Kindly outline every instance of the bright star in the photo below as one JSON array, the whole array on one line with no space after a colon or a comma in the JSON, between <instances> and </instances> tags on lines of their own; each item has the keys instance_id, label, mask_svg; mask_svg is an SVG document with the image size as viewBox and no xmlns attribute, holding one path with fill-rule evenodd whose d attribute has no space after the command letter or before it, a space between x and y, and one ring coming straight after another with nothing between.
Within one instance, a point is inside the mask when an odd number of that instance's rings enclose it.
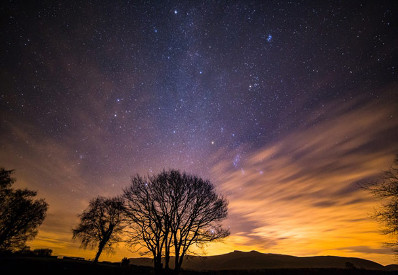
<instances>
[{"instance_id":1,"label":"bright star","mask_svg":"<svg viewBox=\"0 0 398 275\"><path fill-rule=\"evenodd\" d=\"M267 38L267 41L270 42L271 42L272 38L272 35L269 34Z\"/></svg>"}]
</instances>

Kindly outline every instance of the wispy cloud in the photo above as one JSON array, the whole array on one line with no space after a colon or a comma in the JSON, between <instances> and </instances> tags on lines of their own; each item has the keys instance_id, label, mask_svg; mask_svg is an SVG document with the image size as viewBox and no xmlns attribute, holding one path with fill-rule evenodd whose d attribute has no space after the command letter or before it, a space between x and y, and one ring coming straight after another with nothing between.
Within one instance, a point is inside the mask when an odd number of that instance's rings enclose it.
<instances>
[{"instance_id":1,"label":"wispy cloud","mask_svg":"<svg viewBox=\"0 0 398 275\"><path fill-rule=\"evenodd\" d=\"M219 188L230 200L230 218L227 223L231 227L232 235L229 241L240 247L257 247L266 252L284 253L296 255L323 255L327 254L344 255L350 254L342 247L377 247L372 250L356 249L357 255L387 263L392 258L386 258L385 250L381 248L385 236L379 235L378 226L369 216L377 205L373 198L365 191L360 188L358 183L373 179L389 167L398 149L395 142L398 123L396 119L397 111L393 105L378 103L360 106L332 104L319 111L316 118L308 119L309 123L305 126L297 129L278 141L259 150L248 154L242 159L239 168L233 162L233 156L223 157L219 155L211 175L219 184ZM243 235L246 240L240 241Z\"/></svg>"},{"instance_id":2,"label":"wispy cloud","mask_svg":"<svg viewBox=\"0 0 398 275\"><path fill-rule=\"evenodd\" d=\"M396 142L398 130L397 111L392 104L379 102L363 105L358 102L349 105L331 104L322 108L312 116L304 119L307 123L283 136L278 140L255 151L250 151L250 146L243 145L235 151L220 150L208 162L213 163L210 177L229 201L230 216L226 223L231 229L232 235L222 243L213 244L206 250L210 254L216 254L238 249L297 255L338 255L364 257L383 263L391 263L393 258L381 244L387 240L379 232L379 225L369 217L377 203L368 193L360 189L358 184L373 179L389 166L398 150ZM87 205L89 200L97 194L106 195L116 194L129 182L102 172L99 176L100 180L95 184L86 184L97 175L87 175L90 163L76 155L73 143L66 139L62 142L47 138L38 129L22 123L12 122L7 126L14 138L3 145L0 161L17 170L18 185L39 190L39 196L44 197L50 204L49 213L36 239L31 243L32 247L51 247L57 255L82 255L88 258L93 257L94 251L80 251L78 242L71 242L71 230L78 220L77 216ZM89 142L95 147L101 148L99 155L112 154L111 148L102 148L103 132ZM121 245L113 256L104 256L115 261L132 254ZM156 163L156 157L151 163Z\"/></svg>"}]
</instances>

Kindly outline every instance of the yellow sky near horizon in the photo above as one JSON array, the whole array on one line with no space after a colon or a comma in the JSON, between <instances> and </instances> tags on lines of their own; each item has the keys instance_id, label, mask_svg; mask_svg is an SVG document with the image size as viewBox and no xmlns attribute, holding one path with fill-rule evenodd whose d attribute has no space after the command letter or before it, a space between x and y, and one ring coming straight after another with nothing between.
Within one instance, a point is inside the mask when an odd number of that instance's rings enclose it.
<instances>
[{"instance_id":1,"label":"yellow sky near horizon","mask_svg":"<svg viewBox=\"0 0 398 275\"><path fill-rule=\"evenodd\" d=\"M162 171L175 170L210 181L217 192L228 201L228 216L221 224L231 232L227 238L191 249L197 255L220 255L238 250L306 257L315 256L340 256L367 259L383 265L398 264L398 218L396 235L384 235L386 227L373 216L388 202L375 197L363 185L379 181L398 156L398 1L100 1L81 1L77 4L73 1L3 1L0 10L2 17L0 37L0 168L13 171L14 189L28 188L48 204L48 210L35 238L25 244L32 249L51 249L56 256L82 257L92 261L96 255L96 248L81 249L79 240L73 240L73 228L78 227L80 214L99 196L109 198L122 195L135 176L154 176ZM98 261L120 262L124 258L151 257L144 249L121 242L114 246L114 253L103 252ZM391 244L397 244L395 253Z\"/></svg>"},{"instance_id":2,"label":"yellow sky near horizon","mask_svg":"<svg viewBox=\"0 0 398 275\"><path fill-rule=\"evenodd\" d=\"M265 253L289 254L295 256L310 256L329 255L362 258L372 260L385 265L395 263L395 257L391 249L383 245L390 239L381 233L382 226L370 217L380 204L366 191L360 188L360 184L376 178L391 165L397 149L389 144L384 144L378 137L397 127L397 121L389 118L396 114L393 105L379 109L377 104L369 104L360 108L352 109L336 104L323 111L304 127L265 147L254 150L240 150L239 161L230 162L238 156L236 152L220 151L213 155L210 161L214 164L210 176L217 188L229 201L229 216L225 223L231 230L231 236L221 242L210 244L203 250L197 251L211 255L222 254L237 250L247 251L254 250ZM77 224L78 220L76 216L87 206L90 196L71 199L69 208L57 201L57 195L51 192L45 196L51 202L47 219L42 226L36 239L28 244L33 248L49 247L55 255L77 256L93 259L96 251L79 249L79 243L71 240L71 228ZM124 257L140 257L139 252L131 252L121 244L112 255L103 254L100 260L120 261ZM117 190L111 188L102 193L113 195Z\"/></svg>"}]
</instances>

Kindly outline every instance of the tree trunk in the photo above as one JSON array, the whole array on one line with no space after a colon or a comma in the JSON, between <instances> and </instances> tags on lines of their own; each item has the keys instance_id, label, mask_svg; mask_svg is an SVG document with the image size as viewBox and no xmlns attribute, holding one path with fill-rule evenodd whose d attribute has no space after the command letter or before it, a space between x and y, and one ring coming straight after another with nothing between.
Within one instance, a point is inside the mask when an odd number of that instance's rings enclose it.
<instances>
[{"instance_id":1,"label":"tree trunk","mask_svg":"<svg viewBox=\"0 0 398 275\"><path fill-rule=\"evenodd\" d=\"M170 267L169 269L170 254L170 250L171 238L169 241L168 234L167 232L165 235L165 266L166 274L169 273Z\"/></svg>"},{"instance_id":2,"label":"tree trunk","mask_svg":"<svg viewBox=\"0 0 398 275\"><path fill-rule=\"evenodd\" d=\"M155 274L163 274L162 271L162 264L157 261L156 261L154 265L154 268Z\"/></svg>"},{"instance_id":3,"label":"tree trunk","mask_svg":"<svg viewBox=\"0 0 398 275\"><path fill-rule=\"evenodd\" d=\"M105 243L101 242L99 245L98 250L96 256L94 260L94 263L97 263L100 256L104 247Z\"/></svg>"},{"instance_id":4,"label":"tree trunk","mask_svg":"<svg viewBox=\"0 0 398 275\"><path fill-rule=\"evenodd\" d=\"M174 274L177 274L175 275L179 274L181 267L180 262L180 258L179 249L175 251L175 259Z\"/></svg>"},{"instance_id":5,"label":"tree trunk","mask_svg":"<svg viewBox=\"0 0 398 275\"><path fill-rule=\"evenodd\" d=\"M174 269L174 274L177 275L180 273L181 269L181 268L180 264L177 264Z\"/></svg>"},{"instance_id":6,"label":"tree trunk","mask_svg":"<svg viewBox=\"0 0 398 275\"><path fill-rule=\"evenodd\" d=\"M161 257L161 253L159 256L159 254L156 250L156 249L152 251L154 263L154 274L162 274L162 268Z\"/></svg>"},{"instance_id":7,"label":"tree trunk","mask_svg":"<svg viewBox=\"0 0 398 275\"><path fill-rule=\"evenodd\" d=\"M176 271L178 266L179 260L179 252L178 254L176 250L175 257L175 261L174 270ZM178 274L178 272L175 272L175 274Z\"/></svg>"},{"instance_id":8,"label":"tree trunk","mask_svg":"<svg viewBox=\"0 0 398 275\"><path fill-rule=\"evenodd\" d=\"M165 254L165 270L168 271L169 269L169 261L170 259L169 250L166 245Z\"/></svg>"},{"instance_id":9,"label":"tree trunk","mask_svg":"<svg viewBox=\"0 0 398 275\"><path fill-rule=\"evenodd\" d=\"M94 260L94 263L97 263L100 256L104 247L105 247L106 243L108 242L113 231L113 226L111 225L107 231L104 237L100 243L99 244L98 251Z\"/></svg>"}]
</instances>

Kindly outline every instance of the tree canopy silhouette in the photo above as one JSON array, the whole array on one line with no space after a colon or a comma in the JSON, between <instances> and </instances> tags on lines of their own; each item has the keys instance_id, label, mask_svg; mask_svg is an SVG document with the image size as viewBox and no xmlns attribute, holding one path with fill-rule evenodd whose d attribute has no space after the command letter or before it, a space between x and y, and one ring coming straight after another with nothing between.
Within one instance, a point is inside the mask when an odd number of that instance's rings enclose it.
<instances>
[{"instance_id":1,"label":"tree canopy silhouette","mask_svg":"<svg viewBox=\"0 0 398 275\"><path fill-rule=\"evenodd\" d=\"M95 264L98 260L103 250L112 251L112 245L120 241L121 241L121 234L123 230L123 201L121 197L110 198L100 197L100 196L90 201L88 208L80 215L80 223L73 231L73 238L80 239L82 248L90 247L91 248L97 247L97 252L94 261Z\"/></svg>"},{"instance_id":2,"label":"tree canopy silhouette","mask_svg":"<svg viewBox=\"0 0 398 275\"><path fill-rule=\"evenodd\" d=\"M20 249L25 246L26 241L34 238L37 234L39 225L40 226L45 218L48 205L43 199L34 200L34 198L37 194L36 192L26 189L13 189L12 185L15 181L15 179L11 177L13 170L5 170L4 168L0 168L0 249L5 250L13 250Z\"/></svg>"},{"instance_id":3,"label":"tree canopy silhouette","mask_svg":"<svg viewBox=\"0 0 398 275\"><path fill-rule=\"evenodd\" d=\"M154 257L155 273L162 270L162 255L165 260L165 270L169 269L170 256L174 255L174 272L179 274L184 257L192 246L202 244L227 237L230 231L222 228L221 223L227 216L228 208L226 199L217 194L213 184L209 181L174 170L160 172L162 173L144 178L137 175L132 180L132 184L124 190L126 217L130 221L131 235L131 244L143 244Z\"/></svg>"},{"instance_id":4,"label":"tree canopy silhouette","mask_svg":"<svg viewBox=\"0 0 398 275\"><path fill-rule=\"evenodd\" d=\"M369 184L364 187L369 190L378 198L382 200L382 204L380 208L376 213L376 218L385 225L383 233L394 236L397 240L393 243L388 244L397 248L398 244L398 155L397 155L392 165L388 171L385 171L381 179L375 182ZM394 252L398 252L396 248Z\"/></svg>"}]
</instances>

